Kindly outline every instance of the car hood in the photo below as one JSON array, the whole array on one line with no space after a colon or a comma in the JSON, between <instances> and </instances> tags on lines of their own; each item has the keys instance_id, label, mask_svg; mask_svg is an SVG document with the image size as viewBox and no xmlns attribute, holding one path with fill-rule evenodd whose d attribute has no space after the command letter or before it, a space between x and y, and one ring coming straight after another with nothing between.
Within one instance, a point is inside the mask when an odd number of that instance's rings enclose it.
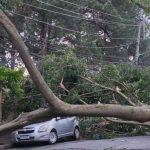
<instances>
[{"instance_id":1,"label":"car hood","mask_svg":"<svg viewBox=\"0 0 150 150\"><path fill-rule=\"evenodd\" d=\"M47 121L45 122L37 123L29 125L28 125L22 128L34 128L38 127L47 123L50 123L52 121Z\"/></svg>"}]
</instances>

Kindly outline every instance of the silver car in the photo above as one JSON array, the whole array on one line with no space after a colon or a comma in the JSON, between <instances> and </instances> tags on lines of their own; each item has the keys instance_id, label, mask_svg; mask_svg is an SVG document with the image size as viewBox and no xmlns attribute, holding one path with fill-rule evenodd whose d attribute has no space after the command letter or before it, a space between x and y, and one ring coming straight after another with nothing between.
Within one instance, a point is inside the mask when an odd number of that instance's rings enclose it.
<instances>
[{"instance_id":1,"label":"silver car","mask_svg":"<svg viewBox=\"0 0 150 150\"><path fill-rule=\"evenodd\" d=\"M23 127L23 128L16 131L12 132L12 143L16 144L26 142L43 141L47 141L51 144L52 144L56 143L58 139L66 137L71 136L76 140L79 139L80 136L79 123L76 117L57 117L45 122L39 123L34 124Z\"/></svg>"}]
</instances>

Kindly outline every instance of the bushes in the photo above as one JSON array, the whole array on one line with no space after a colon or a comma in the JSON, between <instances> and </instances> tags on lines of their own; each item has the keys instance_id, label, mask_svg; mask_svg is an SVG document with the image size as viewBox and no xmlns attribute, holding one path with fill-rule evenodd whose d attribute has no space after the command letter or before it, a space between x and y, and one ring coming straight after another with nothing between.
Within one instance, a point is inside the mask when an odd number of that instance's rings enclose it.
<instances>
[{"instance_id":1,"label":"bushes","mask_svg":"<svg viewBox=\"0 0 150 150\"><path fill-rule=\"evenodd\" d=\"M144 135L146 130L150 131L150 129L145 127L138 126L132 125L122 124L118 123L114 123L107 121L103 118L99 117L82 117L81 119L80 117L80 122L81 134L82 138L87 139L92 139L96 140L100 139L111 138L125 136L142 135Z\"/></svg>"}]
</instances>

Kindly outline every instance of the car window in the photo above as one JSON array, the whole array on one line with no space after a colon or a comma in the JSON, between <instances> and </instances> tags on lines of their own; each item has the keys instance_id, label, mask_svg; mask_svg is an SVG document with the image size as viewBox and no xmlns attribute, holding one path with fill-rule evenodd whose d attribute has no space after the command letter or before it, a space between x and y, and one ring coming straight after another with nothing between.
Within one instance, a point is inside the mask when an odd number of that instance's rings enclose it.
<instances>
[{"instance_id":1,"label":"car window","mask_svg":"<svg viewBox=\"0 0 150 150\"><path fill-rule=\"evenodd\" d=\"M61 117L61 119L66 119L68 117Z\"/></svg>"}]
</instances>

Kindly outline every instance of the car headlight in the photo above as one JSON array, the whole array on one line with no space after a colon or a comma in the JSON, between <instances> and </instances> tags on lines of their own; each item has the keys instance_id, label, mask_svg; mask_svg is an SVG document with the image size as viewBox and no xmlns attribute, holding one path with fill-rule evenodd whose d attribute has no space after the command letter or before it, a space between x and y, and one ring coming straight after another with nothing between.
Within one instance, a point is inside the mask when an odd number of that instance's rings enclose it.
<instances>
[{"instance_id":1,"label":"car headlight","mask_svg":"<svg viewBox=\"0 0 150 150\"><path fill-rule=\"evenodd\" d=\"M40 127L38 131L39 132L46 132L48 129L48 125L46 124L41 126Z\"/></svg>"}]
</instances>

